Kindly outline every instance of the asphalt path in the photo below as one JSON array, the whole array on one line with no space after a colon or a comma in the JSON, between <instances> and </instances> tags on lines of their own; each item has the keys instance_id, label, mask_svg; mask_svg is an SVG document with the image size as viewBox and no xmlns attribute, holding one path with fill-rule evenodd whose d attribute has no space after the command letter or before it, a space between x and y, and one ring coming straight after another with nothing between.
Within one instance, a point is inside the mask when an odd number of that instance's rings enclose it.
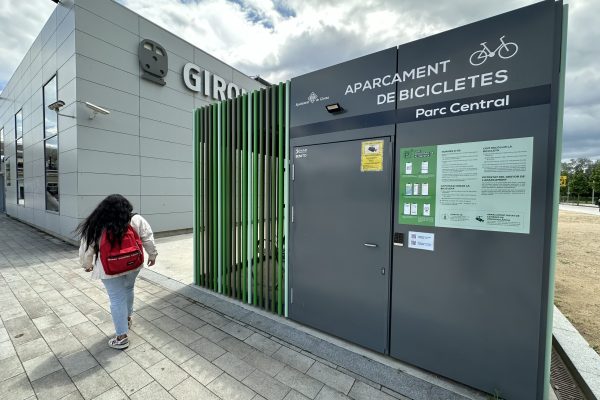
<instances>
[{"instance_id":1,"label":"asphalt path","mask_svg":"<svg viewBox=\"0 0 600 400\"><path fill-rule=\"evenodd\" d=\"M559 207L560 210L569 211L587 214L595 215L600 216L600 213L598 207L592 206L580 206L568 204L560 204Z\"/></svg>"}]
</instances>

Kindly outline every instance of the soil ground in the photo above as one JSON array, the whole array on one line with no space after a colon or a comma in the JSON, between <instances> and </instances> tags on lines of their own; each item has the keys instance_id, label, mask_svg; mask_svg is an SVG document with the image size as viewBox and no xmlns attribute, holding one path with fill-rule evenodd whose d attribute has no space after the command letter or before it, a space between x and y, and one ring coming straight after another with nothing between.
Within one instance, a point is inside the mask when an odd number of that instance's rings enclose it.
<instances>
[{"instance_id":1,"label":"soil ground","mask_svg":"<svg viewBox=\"0 0 600 400\"><path fill-rule=\"evenodd\" d=\"M594 349L600 354L600 215L589 215L565 211L559 211L557 246L557 259L555 281L555 304L571 322Z\"/></svg>"}]
</instances>

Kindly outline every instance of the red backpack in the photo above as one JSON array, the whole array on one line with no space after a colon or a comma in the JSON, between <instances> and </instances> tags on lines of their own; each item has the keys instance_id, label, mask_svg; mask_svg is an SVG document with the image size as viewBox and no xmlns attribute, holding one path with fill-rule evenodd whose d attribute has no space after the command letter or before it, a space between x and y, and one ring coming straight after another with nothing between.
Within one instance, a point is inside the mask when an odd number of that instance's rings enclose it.
<instances>
[{"instance_id":1,"label":"red backpack","mask_svg":"<svg viewBox=\"0 0 600 400\"><path fill-rule=\"evenodd\" d=\"M129 224L127 229L120 244L117 244L113 247L107 237L107 233L105 230L101 236L99 249L100 257L104 270L107 275L114 275L129 271L137 268L144 263L144 256L142 242L137 232Z\"/></svg>"}]
</instances>

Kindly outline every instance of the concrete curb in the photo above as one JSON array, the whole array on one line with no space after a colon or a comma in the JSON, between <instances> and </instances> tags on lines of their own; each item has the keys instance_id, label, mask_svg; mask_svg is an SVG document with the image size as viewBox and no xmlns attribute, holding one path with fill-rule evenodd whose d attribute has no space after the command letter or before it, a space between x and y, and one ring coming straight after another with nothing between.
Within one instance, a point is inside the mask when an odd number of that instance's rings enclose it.
<instances>
[{"instance_id":1,"label":"concrete curb","mask_svg":"<svg viewBox=\"0 0 600 400\"><path fill-rule=\"evenodd\" d=\"M579 333L575 327L568 320L556 306L554 306L553 327L553 335L557 345L557 349L565 361L571 364L574 369L579 375L581 382L587 386L587 395L593 399L600 400L600 356L596 352Z\"/></svg>"},{"instance_id":2,"label":"concrete curb","mask_svg":"<svg viewBox=\"0 0 600 400\"><path fill-rule=\"evenodd\" d=\"M483 399L487 398L483 393L448 380L443 380L443 384L439 384L442 379L434 375L431 376L433 383L430 381L385 364L369 357L325 340L302 329L294 326L294 322L278 317L193 285L187 285L145 268L141 272L141 277L147 280L199 302L227 316L280 339L290 344L300 348L316 356L332 362L349 371L402 395L415 400L425 400L442 399L446 400ZM452 390L455 386L457 390Z\"/></svg>"}]
</instances>

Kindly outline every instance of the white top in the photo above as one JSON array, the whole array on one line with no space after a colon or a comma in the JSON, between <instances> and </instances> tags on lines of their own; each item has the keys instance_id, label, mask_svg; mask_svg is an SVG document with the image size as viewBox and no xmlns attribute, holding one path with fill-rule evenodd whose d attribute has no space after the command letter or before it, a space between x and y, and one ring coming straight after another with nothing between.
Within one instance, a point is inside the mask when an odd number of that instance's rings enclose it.
<instances>
[{"instance_id":1,"label":"white top","mask_svg":"<svg viewBox=\"0 0 600 400\"><path fill-rule=\"evenodd\" d=\"M93 270L91 276L92 279L108 279L120 276L141 269L143 265L136 269L119 274L113 275L107 275L104 270L100 257L97 257L94 263L94 257L95 253L93 244L86 248L86 243L83 237L80 244L79 253L80 262L83 268L86 269L93 266ZM141 216L137 214L131 218L130 224L140 237L144 248L148 254L149 261L156 259L158 253L155 244L152 230L148 222Z\"/></svg>"}]
</instances>

